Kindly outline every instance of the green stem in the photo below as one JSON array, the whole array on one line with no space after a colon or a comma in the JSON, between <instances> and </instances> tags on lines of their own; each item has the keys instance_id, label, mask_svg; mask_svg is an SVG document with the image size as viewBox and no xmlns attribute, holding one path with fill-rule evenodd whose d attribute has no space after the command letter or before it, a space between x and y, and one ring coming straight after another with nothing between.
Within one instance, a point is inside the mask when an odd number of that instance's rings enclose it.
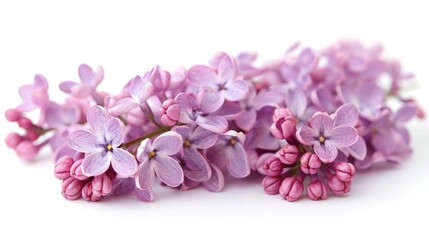
<instances>
[{"instance_id":1,"label":"green stem","mask_svg":"<svg viewBox=\"0 0 429 240\"><path fill-rule=\"evenodd\" d=\"M157 135L171 130L171 127L163 127L147 134L132 140L122 144L121 145L120 147L127 148L131 146L139 143L145 139L150 138L151 138Z\"/></svg>"}]
</instances>

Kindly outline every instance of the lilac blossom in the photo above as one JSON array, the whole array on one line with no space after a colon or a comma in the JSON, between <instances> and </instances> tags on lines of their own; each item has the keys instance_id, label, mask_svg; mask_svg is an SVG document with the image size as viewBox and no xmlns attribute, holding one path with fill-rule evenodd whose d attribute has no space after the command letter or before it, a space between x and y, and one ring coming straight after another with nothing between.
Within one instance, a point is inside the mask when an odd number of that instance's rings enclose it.
<instances>
[{"instance_id":1,"label":"lilac blossom","mask_svg":"<svg viewBox=\"0 0 429 240\"><path fill-rule=\"evenodd\" d=\"M73 97L78 98L85 98L95 93L97 86L100 84L104 77L104 71L102 67L98 67L95 71L89 66L85 64L81 64L78 69L78 73L81 83L78 83L70 81L66 81L61 83L59 87L63 92L70 93Z\"/></svg>"},{"instance_id":2,"label":"lilac blossom","mask_svg":"<svg viewBox=\"0 0 429 240\"><path fill-rule=\"evenodd\" d=\"M338 154L338 147L347 147L352 145L358 140L359 136L356 129L352 127L345 125L335 126L333 121L328 114L319 112L314 114L310 121L310 126L304 126L299 129L297 133L298 140L303 144L313 146L315 153L319 156L320 160L324 162L329 163L335 160Z\"/></svg>"},{"instance_id":3,"label":"lilac blossom","mask_svg":"<svg viewBox=\"0 0 429 240\"><path fill-rule=\"evenodd\" d=\"M43 75L39 74L34 76L34 84L23 85L19 89L19 93L22 99L22 102L16 109L21 112L26 112L31 111L37 108L43 108L47 105L49 101L48 88L48 83L46 79Z\"/></svg>"},{"instance_id":4,"label":"lilac blossom","mask_svg":"<svg viewBox=\"0 0 429 240\"><path fill-rule=\"evenodd\" d=\"M83 161L82 166L83 173L88 176L96 176L106 172L111 163L113 168L119 175L128 176L133 175L137 170L137 163L133 155L120 147L125 136L125 126L119 119L111 117L109 113L103 108L99 106L93 106L88 109L87 120L91 130L77 130L72 132L67 138L68 145L73 149L79 152L87 153Z\"/></svg>"},{"instance_id":5,"label":"lilac blossom","mask_svg":"<svg viewBox=\"0 0 429 240\"><path fill-rule=\"evenodd\" d=\"M310 49L306 47L300 54L297 59L291 58L293 59L287 59L285 64L281 68L281 74L284 79L288 82L291 87L297 87L302 88L307 87L311 80L310 73L316 65L318 61L318 59L314 52Z\"/></svg>"},{"instance_id":6,"label":"lilac blossom","mask_svg":"<svg viewBox=\"0 0 429 240\"><path fill-rule=\"evenodd\" d=\"M200 65L195 66L189 69L188 73L188 77L191 84L197 87L202 87L209 88L219 94L219 101L222 105L224 100L232 101L236 101L243 100L247 96L248 92L248 85L246 81L242 79L237 79L237 70L235 64L230 56L226 55L222 57L219 63L217 72L211 68L206 66Z\"/></svg>"},{"instance_id":7,"label":"lilac blossom","mask_svg":"<svg viewBox=\"0 0 429 240\"><path fill-rule=\"evenodd\" d=\"M177 187L183 182L184 174L182 169L178 161L171 157L173 155L179 152L182 148L183 142L181 137L178 133L170 131L162 134L156 138L153 142L149 139L142 141L138 149L137 155L137 159L140 163L136 179L136 184L139 189L148 189L153 185L156 175L164 183L171 187Z\"/></svg>"}]
</instances>

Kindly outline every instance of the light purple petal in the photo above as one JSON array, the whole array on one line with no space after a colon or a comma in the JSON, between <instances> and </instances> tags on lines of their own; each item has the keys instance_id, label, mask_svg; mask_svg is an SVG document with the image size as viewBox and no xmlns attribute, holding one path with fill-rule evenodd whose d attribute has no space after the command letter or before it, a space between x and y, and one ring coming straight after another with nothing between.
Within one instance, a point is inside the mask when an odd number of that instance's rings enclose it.
<instances>
[{"instance_id":1,"label":"light purple petal","mask_svg":"<svg viewBox=\"0 0 429 240\"><path fill-rule=\"evenodd\" d=\"M124 178L115 177L112 181L112 189L111 193L114 195L121 196L128 195L134 192L135 188L135 179L130 177L131 178Z\"/></svg>"},{"instance_id":2,"label":"light purple petal","mask_svg":"<svg viewBox=\"0 0 429 240\"><path fill-rule=\"evenodd\" d=\"M116 118L113 118L108 121L108 123L106 135L106 139L107 143L109 143L114 147L116 147L120 145L124 139L125 135L125 126L122 121Z\"/></svg>"},{"instance_id":3,"label":"light purple petal","mask_svg":"<svg viewBox=\"0 0 429 240\"><path fill-rule=\"evenodd\" d=\"M87 115L87 120L89 125L94 132L98 139L99 138L103 138L107 128L108 121L109 121L111 117L110 115L103 107L99 106L92 106L88 108Z\"/></svg>"},{"instance_id":4,"label":"light purple petal","mask_svg":"<svg viewBox=\"0 0 429 240\"><path fill-rule=\"evenodd\" d=\"M78 73L80 78L82 82L82 83L90 85L93 83L94 77L94 73L91 67L85 64L81 64L78 69Z\"/></svg>"},{"instance_id":5,"label":"light purple petal","mask_svg":"<svg viewBox=\"0 0 429 240\"><path fill-rule=\"evenodd\" d=\"M228 127L228 123L225 118L224 118L220 116L211 116L209 115L204 117L202 116L198 116L195 122L200 126L210 131L217 133L222 133L226 131Z\"/></svg>"},{"instance_id":6,"label":"light purple petal","mask_svg":"<svg viewBox=\"0 0 429 240\"><path fill-rule=\"evenodd\" d=\"M211 174L211 169L207 161L195 148L191 147L184 149L184 154L182 158L185 164L185 168L183 170L186 177L194 181L198 182L202 182L206 181L210 178Z\"/></svg>"},{"instance_id":7,"label":"light purple petal","mask_svg":"<svg viewBox=\"0 0 429 240\"><path fill-rule=\"evenodd\" d=\"M147 189L142 189L136 188L135 191L137 197L140 201L147 202L152 202L154 199L154 193L151 188Z\"/></svg>"},{"instance_id":8,"label":"light purple petal","mask_svg":"<svg viewBox=\"0 0 429 240\"><path fill-rule=\"evenodd\" d=\"M336 108L335 104L334 95L332 91L328 88L324 87L319 87L312 92L310 96L313 103L322 110L326 112L334 112Z\"/></svg>"},{"instance_id":9,"label":"light purple petal","mask_svg":"<svg viewBox=\"0 0 429 240\"><path fill-rule=\"evenodd\" d=\"M205 129L201 127L197 127L194 131L191 138L192 143L193 147L197 148L198 149L206 149L214 145L216 142L218 138L218 134L212 132Z\"/></svg>"},{"instance_id":10,"label":"light purple petal","mask_svg":"<svg viewBox=\"0 0 429 240\"><path fill-rule=\"evenodd\" d=\"M255 97L255 98L252 104L253 104L254 108L258 110L265 106L273 106L277 107L277 105L281 103L284 99L283 95L279 93L271 91L264 90L260 90Z\"/></svg>"},{"instance_id":11,"label":"light purple petal","mask_svg":"<svg viewBox=\"0 0 429 240\"><path fill-rule=\"evenodd\" d=\"M355 128L348 126L343 125L334 128L328 133L325 134L326 141L338 147L347 147L352 145L358 141L359 137L357 130Z\"/></svg>"},{"instance_id":12,"label":"light purple petal","mask_svg":"<svg viewBox=\"0 0 429 240\"><path fill-rule=\"evenodd\" d=\"M297 89L290 89L287 91L286 98L286 103L287 107L291 109L295 116L302 116L302 115L305 111L307 107L308 103L307 95L302 91L301 90L296 88Z\"/></svg>"},{"instance_id":13,"label":"light purple petal","mask_svg":"<svg viewBox=\"0 0 429 240\"><path fill-rule=\"evenodd\" d=\"M231 101L236 101L243 100L247 96L249 92L249 88L247 83L246 81L241 79L236 79L238 80L231 81L226 83L225 88L226 89L219 91L222 93L226 100Z\"/></svg>"},{"instance_id":14,"label":"light purple petal","mask_svg":"<svg viewBox=\"0 0 429 240\"><path fill-rule=\"evenodd\" d=\"M340 107L337 110L335 114L333 125L334 127L342 125L350 126L351 127L355 127L359 120L359 114L356 108L353 104L345 104Z\"/></svg>"},{"instance_id":15,"label":"light purple petal","mask_svg":"<svg viewBox=\"0 0 429 240\"><path fill-rule=\"evenodd\" d=\"M129 112L131 110L139 106L139 105L134 99L130 98L124 98L119 100L113 105L115 106L110 107L109 110L110 113L115 116L119 116Z\"/></svg>"},{"instance_id":16,"label":"light purple petal","mask_svg":"<svg viewBox=\"0 0 429 240\"><path fill-rule=\"evenodd\" d=\"M375 107L380 105L383 101L384 97L384 93L383 91L377 84L373 83L365 83L365 84L361 86L358 90L357 95L362 105L370 107Z\"/></svg>"},{"instance_id":17,"label":"light purple petal","mask_svg":"<svg viewBox=\"0 0 429 240\"><path fill-rule=\"evenodd\" d=\"M224 55L221 59L219 63L218 70L218 74L222 82L227 82L235 80L235 78L237 74L237 70L235 66L233 61L230 56L226 55Z\"/></svg>"},{"instance_id":18,"label":"light purple petal","mask_svg":"<svg viewBox=\"0 0 429 240\"><path fill-rule=\"evenodd\" d=\"M69 147L79 152L88 153L89 153L100 150L101 147L100 147L99 143L93 133L83 130L77 130L70 133L67 137L67 143Z\"/></svg>"},{"instance_id":19,"label":"light purple petal","mask_svg":"<svg viewBox=\"0 0 429 240\"><path fill-rule=\"evenodd\" d=\"M70 81L67 81L60 83L59 87L61 91L68 93L71 93L72 88L77 85L77 83Z\"/></svg>"},{"instance_id":20,"label":"light purple petal","mask_svg":"<svg viewBox=\"0 0 429 240\"><path fill-rule=\"evenodd\" d=\"M144 81L138 76L137 76L131 81L129 90L130 92L130 96L132 96L134 100L141 104L143 104L146 99L151 96L154 92L154 88L153 84L149 81Z\"/></svg>"},{"instance_id":21,"label":"light purple petal","mask_svg":"<svg viewBox=\"0 0 429 240\"><path fill-rule=\"evenodd\" d=\"M193 121L192 118L192 108L191 97L184 93L180 93L175 99L180 108L180 117L179 121L183 123L189 123Z\"/></svg>"},{"instance_id":22,"label":"light purple petal","mask_svg":"<svg viewBox=\"0 0 429 240\"><path fill-rule=\"evenodd\" d=\"M148 161L149 159L148 153L152 152L154 148L153 148L151 140L148 138L144 140L143 140L140 144L137 151L137 160L141 162Z\"/></svg>"},{"instance_id":23,"label":"light purple petal","mask_svg":"<svg viewBox=\"0 0 429 240\"><path fill-rule=\"evenodd\" d=\"M71 95L76 98L85 98L89 96L90 95L92 91L92 87L89 85L81 84L77 84L71 88Z\"/></svg>"},{"instance_id":24,"label":"light purple petal","mask_svg":"<svg viewBox=\"0 0 429 240\"><path fill-rule=\"evenodd\" d=\"M329 132L331 129L333 125L333 122L329 115L328 115L325 113L317 112L319 113L314 114L310 122L311 127L312 127L314 132L323 134Z\"/></svg>"},{"instance_id":25,"label":"light purple petal","mask_svg":"<svg viewBox=\"0 0 429 240\"><path fill-rule=\"evenodd\" d=\"M358 160L362 160L366 157L367 153L367 146L365 140L361 137L359 137L358 141L354 144L347 148L349 152L352 156Z\"/></svg>"},{"instance_id":26,"label":"light purple petal","mask_svg":"<svg viewBox=\"0 0 429 240\"><path fill-rule=\"evenodd\" d=\"M228 147L225 152L226 156L224 156L228 159L227 164L227 168L230 174L235 177L238 178L243 178L249 175L250 173L250 168L249 164L247 160L247 156L244 149L242 145L238 143L231 147Z\"/></svg>"},{"instance_id":27,"label":"light purple petal","mask_svg":"<svg viewBox=\"0 0 429 240\"><path fill-rule=\"evenodd\" d=\"M316 141L317 143L317 138L319 137L317 132L316 132L311 128L307 126L303 126L297 131L296 135L298 139L302 144L307 145L313 145Z\"/></svg>"},{"instance_id":28,"label":"light purple petal","mask_svg":"<svg viewBox=\"0 0 429 240\"><path fill-rule=\"evenodd\" d=\"M110 162L106 152L97 151L86 156L83 160L82 165L82 171L84 175L89 176L97 176L102 174L107 171L110 165Z\"/></svg>"},{"instance_id":29,"label":"light purple petal","mask_svg":"<svg viewBox=\"0 0 429 240\"><path fill-rule=\"evenodd\" d=\"M176 128L175 126L173 130L181 135L183 140L189 139L193 132L191 128L187 126L177 126Z\"/></svg>"},{"instance_id":30,"label":"light purple petal","mask_svg":"<svg viewBox=\"0 0 429 240\"><path fill-rule=\"evenodd\" d=\"M148 189L152 186L155 181L155 173L153 168L152 163L150 160L146 160L141 163L138 168L138 173L136 177L136 186L141 189Z\"/></svg>"},{"instance_id":31,"label":"light purple petal","mask_svg":"<svg viewBox=\"0 0 429 240\"><path fill-rule=\"evenodd\" d=\"M174 159L168 156L157 154L153 162L154 168L155 171L160 180L170 187L177 187L183 182L184 176L182 169L179 163Z\"/></svg>"},{"instance_id":32,"label":"light purple petal","mask_svg":"<svg viewBox=\"0 0 429 240\"><path fill-rule=\"evenodd\" d=\"M224 185L224 176L222 172L218 167L214 165L210 165L211 167L211 172L212 172L211 176L209 180L203 183L204 188L211 192L219 192L223 189Z\"/></svg>"},{"instance_id":33,"label":"light purple petal","mask_svg":"<svg viewBox=\"0 0 429 240\"><path fill-rule=\"evenodd\" d=\"M235 120L237 121L235 121L238 127L239 127L246 132L251 130L254 125L256 121L257 115L256 110L252 109L251 109L247 111L244 111L242 115Z\"/></svg>"},{"instance_id":34,"label":"light purple petal","mask_svg":"<svg viewBox=\"0 0 429 240\"><path fill-rule=\"evenodd\" d=\"M410 120L417 115L417 108L413 105L407 104L398 109L397 111L394 115L394 121L397 122L406 122Z\"/></svg>"},{"instance_id":35,"label":"light purple petal","mask_svg":"<svg viewBox=\"0 0 429 240\"><path fill-rule=\"evenodd\" d=\"M303 71L308 72L312 70L315 66L317 63L317 58L315 54L311 49L307 48L306 47L301 53L299 57L299 64L302 70Z\"/></svg>"},{"instance_id":36,"label":"light purple petal","mask_svg":"<svg viewBox=\"0 0 429 240\"><path fill-rule=\"evenodd\" d=\"M388 156L392 154L396 149L399 143L399 141L402 141L398 134L397 134L392 130L379 130L373 137L371 142L374 148L378 151L386 156Z\"/></svg>"},{"instance_id":37,"label":"light purple petal","mask_svg":"<svg viewBox=\"0 0 429 240\"><path fill-rule=\"evenodd\" d=\"M213 115L216 115L224 117L227 120L234 120L238 118L242 112L242 107L240 106L240 102L233 102L225 101L222 106L221 108L214 112L213 111Z\"/></svg>"},{"instance_id":38,"label":"light purple petal","mask_svg":"<svg viewBox=\"0 0 429 240\"><path fill-rule=\"evenodd\" d=\"M200 110L201 110L205 113L211 113L217 110L222 106L224 102L224 98L223 97L219 95L219 93L213 90L209 89L200 89L197 100L199 104Z\"/></svg>"},{"instance_id":39,"label":"light purple petal","mask_svg":"<svg viewBox=\"0 0 429 240\"><path fill-rule=\"evenodd\" d=\"M188 78L191 84L197 87L215 87L216 85L221 83L213 69L209 67L201 65L191 67L188 71Z\"/></svg>"},{"instance_id":40,"label":"light purple petal","mask_svg":"<svg viewBox=\"0 0 429 240\"><path fill-rule=\"evenodd\" d=\"M220 168L223 169L225 168L227 162L227 158L225 152L226 149L223 141L222 144L217 144L210 148L206 150L206 156L212 166L214 164Z\"/></svg>"},{"instance_id":41,"label":"light purple petal","mask_svg":"<svg viewBox=\"0 0 429 240\"><path fill-rule=\"evenodd\" d=\"M183 141L181 135L173 131L169 131L169 132L164 133L159 136L154 140L152 145L153 149L157 152L157 156L159 154L171 156L177 153L181 150L183 145Z\"/></svg>"},{"instance_id":42,"label":"light purple petal","mask_svg":"<svg viewBox=\"0 0 429 240\"><path fill-rule=\"evenodd\" d=\"M135 174L137 170L137 162L132 154L120 148L117 148L112 150L112 158L111 160L113 169L121 176L130 176Z\"/></svg>"},{"instance_id":43,"label":"light purple petal","mask_svg":"<svg viewBox=\"0 0 429 240\"><path fill-rule=\"evenodd\" d=\"M316 142L313 147L313 148L315 152L319 157L321 161L325 163L329 163L335 160L338 155L338 151L337 148L328 142L326 142L322 145L318 142Z\"/></svg>"}]
</instances>

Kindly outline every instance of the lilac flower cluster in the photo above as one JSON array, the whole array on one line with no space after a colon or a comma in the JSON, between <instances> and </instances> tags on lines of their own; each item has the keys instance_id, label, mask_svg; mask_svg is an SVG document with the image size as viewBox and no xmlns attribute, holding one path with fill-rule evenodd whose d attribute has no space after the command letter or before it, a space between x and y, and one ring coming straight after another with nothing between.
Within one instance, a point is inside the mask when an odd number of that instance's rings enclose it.
<instances>
[{"instance_id":1,"label":"lilac flower cluster","mask_svg":"<svg viewBox=\"0 0 429 240\"><path fill-rule=\"evenodd\" d=\"M246 178L252 172L264 175L262 185L267 194L279 194L288 201L298 200L305 190L307 196L313 200L326 199L330 192L339 195L349 192L356 169L364 169L381 162L398 163L411 155L410 136L404 124L414 117L424 118L424 112L413 99L403 99L400 89L412 76L403 72L398 61L382 59L380 45L367 48L356 42L341 41L321 51L294 46L280 59L257 66L255 53L241 53L236 58L222 52L215 55L208 65L197 65L188 69L180 68L172 73L155 67L141 76L137 76L128 81L120 93L115 95L97 90L104 77L104 68L93 69L87 65L80 65L78 71L80 82L64 81L58 87L68 96L62 104L49 99L47 81L43 75L36 75L33 84L22 86L19 90L23 102L5 114L8 121L18 123L22 133L12 132L6 137L6 144L25 160L32 161L44 146L50 146L54 154L56 177L62 181L62 194L65 198L73 200L81 197L90 201L100 201L104 196L135 194L140 201L154 201L153 185L157 182L172 188L187 190L201 186L211 192L221 192L228 176L235 178ZM39 110L39 120L30 120L28 112Z\"/></svg>"}]
</instances>

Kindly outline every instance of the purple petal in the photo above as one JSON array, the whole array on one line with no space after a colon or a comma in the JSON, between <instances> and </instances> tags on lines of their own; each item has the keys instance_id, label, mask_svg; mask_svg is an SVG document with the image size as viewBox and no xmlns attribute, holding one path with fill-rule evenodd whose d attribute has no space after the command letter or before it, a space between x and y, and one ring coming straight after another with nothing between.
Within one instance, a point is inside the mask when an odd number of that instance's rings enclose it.
<instances>
[{"instance_id":1,"label":"purple petal","mask_svg":"<svg viewBox=\"0 0 429 240\"><path fill-rule=\"evenodd\" d=\"M222 106L221 108L214 112L213 111L213 115L216 115L224 117L227 120L234 120L238 118L242 112L242 107L241 107L239 102L233 102L225 101Z\"/></svg>"},{"instance_id":2,"label":"purple petal","mask_svg":"<svg viewBox=\"0 0 429 240\"><path fill-rule=\"evenodd\" d=\"M102 174L107 171L110 165L110 162L106 152L97 151L86 156L83 160L82 165L82 171L84 175L89 176L97 176Z\"/></svg>"},{"instance_id":3,"label":"purple petal","mask_svg":"<svg viewBox=\"0 0 429 240\"><path fill-rule=\"evenodd\" d=\"M251 109L247 111L243 111L243 114L235 120L236 123L238 127L239 127L246 132L251 130L254 125L256 121L257 115L256 110L252 109Z\"/></svg>"},{"instance_id":4,"label":"purple petal","mask_svg":"<svg viewBox=\"0 0 429 240\"><path fill-rule=\"evenodd\" d=\"M191 84L197 87L215 87L217 83L218 84L221 83L213 69L209 67L201 65L191 67L188 71L188 78Z\"/></svg>"},{"instance_id":5,"label":"purple petal","mask_svg":"<svg viewBox=\"0 0 429 240\"><path fill-rule=\"evenodd\" d=\"M93 83L94 77L94 73L91 67L85 64L81 64L78 69L78 73L80 78L83 84L84 83L90 85Z\"/></svg>"},{"instance_id":6,"label":"purple petal","mask_svg":"<svg viewBox=\"0 0 429 240\"><path fill-rule=\"evenodd\" d=\"M253 104L254 108L258 110L265 106L273 106L277 107L284 99L283 95L279 93L265 90L260 90L256 96L252 104Z\"/></svg>"},{"instance_id":7,"label":"purple petal","mask_svg":"<svg viewBox=\"0 0 429 240\"><path fill-rule=\"evenodd\" d=\"M367 146L365 140L361 137L359 137L357 142L349 147L347 148L351 155L357 159L359 160L363 160L366 157L367 153Z\"/></svg>"},{"instance_id":8,"label":"purple petal","mask_svg":"<svg viewBox=\"0 0 429 240\"><path fill-rule=\"evenodd\" d=\"M176 128L175 126L173 130L181 135L183 140L189 139L193 132L191 128L187 126L177 126Z\"/></svg>"},{"instance_id":9,"label":"purple petal","mask_svg":"<svg viewBox=\"0 0 429 240\"><path fill-rule=\"evenodd\" d=\"M221 59L219 63L218 70L218 74L222 82L227 82L235 80L235 78L237 74L237 70L230 56L226 55L224 55Z\"/></svg>"},{"instance_id":10,"label":"purple petal","mask_svg":"<svg viewBox=\"0 0 429 240\"><path fill-rule=\"evenodd\" d=\"M69 147L79 152L88 153L90 153L96 151L100 149L100 146L96 138L93 133L83 130L77 130L70 133L67 137L67 143Z\"/></svg>"},{"instance_id":11,"label":"purple petal","mask_svg":"<svg viewBox=\"0 0 429 240\"><path fill-rule=\"evenodd\" d=\"M146 160L141 163L138 168L138 173L136 177L136 186L141 189L148 189L152 186L155 181L155 173L153 168L152 163L150 160Z\"/></svg>"},{"instance_id":12,"label":"purple petal","mask_svg":"<svg viewBox=\"0 0 429 240\"><path fill-rule=\"evenodd\" d=\"M205 113L211 113L217 110L222 106L224 102L224 98L219 95L219 93L213 90L209 89L200 89L199 93L198 94L198 101L200 109L201 110Z\"/></svg>"},{"instance_id":13,"label":"purple petal","mask_svg":"<svg viewBox=\"0 0 429 240\"><path fill-rule=\"evenodd\" d=\"M325 138L326 136L326 141L328 141L335 146L340 147L347 147L352 145L358 141L359 137L357 130L355 128L348 126L343 125L333 128L329 133L326 133Z\"/></svg>"},{"instance_id":14,"label":"purple petal","mask_svg":"<svg viewBox=\"0 0 429 240\"><path fill-rule=\"evenodd\" d=\"M316 132L311 128L307 126L303 126L297 131L296 135L298 139L302 144L307 145L312 145L316 142L317 142L318 133Z\"/></svg>"},{"instance_id":15,"label":"purple petal","mask_svg":"<svg viewBox=\"0 0 429 240\"><path fill-rule=\"evenodd\" d=\"M195 148L200 149L206 149L214 145L216 142L218 138L218 134L212 132L205 129L201 127L197 127L194 131L191 138L192 144Z\"/></svg>"},{"instance_id":16,"label":"purple petal","mask_svg":"<svg viewBox=\"0 0 429 240\"><path fill-rule=\"evenodd\" d=\"M184 149L184 154L182 158L184 162L186 167L183 170L186 177L194 181L198 182L202 182L206 181L210 178L211 174L211 169L207 161L195 148L191 147Z\"/></svg>"},{"instance_id":17,"label":"purple petal","mask_svg":"<svg viewBox=\"0 0 429 240\"><path fill-rule=\"evenodd\" d=\"M338 154L338 152L337 148L328 142L326 142L322 145L318 142L316 142L313 147L313 148L315 152L319 157L321 161L325 163L329 163L335 160Z\"/></svg>"},{"instance_id":18,"label":"purple petal","mask_svg":"<svg viewBox=\"0 0 429 240\"><path fill-rule=\"evenodd\" d=\"M247 83L246 81L241 79L236 79L238 80L231 81L226 83L225 88L224 90L221 90L221 92L227 101L236 101L243 100L247 96L249 92L249 88Z\"/></svg>"},{"instance_id":19,"label":"purple petal","mask_svg":"<svg viewBox=\"0 0 429 240\"><path fill-rule=\"evenodd\" d=\"M225 118L224 118L220 116L211 116L209 115L204 117L202 116L198 116L195 122L200 126L210 131L217 133L222 133L226 131L228 127L228 123Z\"/></svg>"},{"instance_id":20,"label":"purple petal","mask_svg":"<svg viewBox=\"0 0 429 240\"><path fill-rule=\"evenodd\" d=\"M310 122L311 127L312 127L314 132L317 133L326 133L330 131L333 125L333 122L329 115L328 115L325 113L317 112L319 113L314 114Z\"/></svg>"},{"instance_id":21,"label":"purple petal","mask_svg":"<svg viewBox=\"0 0 429 240\"><path fill-rule=\"evenodd\" d=\"M109 143L114 147L116 147L120 145L124 139L125 135L125 126L123 122L116 118L113 118L108 121L108 123L106 135L106 139L107 143Z\"/></svg>"},{"instance_id":22,"label":"purple petal","mask_svg":"<svg viewBox=\"0 0 429 240\"><path fill-rule=\"evenodd\" d=\"M301 53L299 57L299 64L302 70L306 72L308 72L312 70L315 66L317 63L317 58L313 51L311 49L307 48L301 52Z\"/></svg>"},{"instance_id":23,"label":"purple petal","mask_svg":"<svg viewBox=\"0 0 429 240\"><path fill-rule=\"evenodd\" d=\"M410 120L417 115L417 108L414 106L410 104L406 104L399 109L397 111L394 115L394 121L397 122L406 122Z\"/></svg>"},{"instance_id":24,"label":"purple petal","mask_svg":"<svg viewBox=\"0 0 429 240\"><path fill-rule=\"evenodd\" d=\"M135 174L137 170L137 162L132 154L120 148L115 148L117 149L113 149L111 162L112 162L112 166L116 173L121 176L131 176Z\"/></svg>"},{"instance_id":25,"label":"purple petal","mask_svg":"<svg viewBox=\"0 0 429 240\"><path fill-rule=\"evenodd\" d=\"M140 144L137 151L137 160L141 162L148 161L149 159L148 153L152 152L154 149L152 145L152 143L150 139L148 138L144 140L140 143Z\"/></svg>"},{"instance_id":26,"label":"purple petal","mask_svg":"<svg viewBox=\"0 0 429 240\"><path fill-rule=\"evenodd\" d=\"M184 176L182 169L179 163L174 159L168 156L157 154L153 162L154 168L155 171L160 180L170 187L177 187L183 182Z\"/></svg>"},{"instance_id":27,"label":"purple petal","mask_svg":"<svg viewBox=\"0 0 429 240\"><path fill-rule=\"evenodd\" d=\"M104 134L106 133L107 126L109 121L111 117L107 111L103 108L103 107L95 105L97 106L92 106L88 108L87 115L87 120L89 125L97 137L98 138L104 138Z\"/></svg>"},{"instance_id":28,"label":"purple petal","mask_svg":"<svg viewBox=\"0 0 429 240\"><path fill-rule=\"evenodd\" d=\"M353 104L345 104L340 107L336 111L334 120L333 124L334 128L336 126L344 125L352 127L355 127L359 120L359 116L358 112L356 108Z\"/></svg>"},{"instance_id":29,"label":"purple petal","mask_svg":"<svg viewBox=\"0 0 429 240\"><path fill-rule=\"evenodd\" d=\"M305 111L307 107L308 103L307 95L302 91L299 89L290 89L287 91L286 98L286 103L287 107L291 109L295 116L302 116L302 115Z\"/></svg>"},{"instance_id":30,"label":"purple petal","mask_svg":"<svg viewBox=\"0 0 429 240\"><path fill-rule=\"evenodd\" d=\"M334 112L336 108L335 104L334 95L330 89L325 87L320 87L318 88L312 92L311 96L310 96L313 103L324 111L327 112Z\"/></svg>"},{"instance_id":31,"label":"purple petal","mask_svg":"<svg viewBox=\"0 0 429 240\"><path fill-rule=\"evenodd\" d=\"M84 98L88 97L91 93L93 89L92 88L90 85L81 84L77 84L71 88L71 95L76 98Z\"/></svg>"},{"instance_id":32,"label":"purple petal","mask_svg":"<svg viewBox=\"0 0 429 240\"><path fill-rule=\"evenodd\" d=\"M237 143L231 147L228 147L225 152L226 156L224 156L228 159L227 164L227 168L230 174L235 177L238 178L243 178L249 175L250 173L250 168L249 164L247 160L247 156L244 149L242 145L238 143Z\"/></svg>"},{"instance_id":33,"label":"purple petal","mask_svg":"<svg viewBox=\"0 0 429 240\"><path fill-rule=\"evenodd\" d=\"M113 105L115 106L110 107L109 110L110 113L115 116L119 116L129 112L131 110L139 106L139 105L134 99L130 98L124 98L119 100Z\"/></svg>"},{"instance_id":34,"label":"purple petal","mask_svg":"<svg viewBox=\"0 0 429 240\"><path fill-rule=\"evenodd\" d=\"M192 118L193 117L192 108L191 97L184 93L180 93L176 98L177 104L179 105L180 109L180 117L179 121L183 123L189 123L193 121Z\"/></svg>"},{"instance_id":35,"label":"purple petal","mask_svg":"<svg viewBox=\"0 0 429 240\"><path fill-rule=\"evenodd\" d=\"M68 93L71 93L72 88L77 85L77 83L70 81L67 81L60 83L59 87L61 91Z\"/></svg>"},{"instance_id":36,"label":"purple petal","mask_svg":"<svg viewBox=\"0 0 429 240\"><path fill-rule=\"evenodd\" d=\"M169 132L164 133L159 136L154 140L152 145L153 149L158 153L156 154L169 155L167 156L173 155L177 153L182 149L183 143L181 135L173 131L169 131Z\"/></svg>"},{"instance_id":37,"label":"purple petal","mask_svg":"<svg viewBox=\"0 0 429 240\"><path fill-rule=\"evenodd\" d=\"M154 92L154 88L153 84L149 81L144 81L139 77L141 76L137 76L131 81L129 90L130 92L130 96L132 96L135 100L141 104L143 104L146 99L151 96Z\"/></svg>"},{"instance_id":38,"label":"purple petal","mask_svg":"<svg viewBox=\"0 0 429 240\"><path fill-rule=\"evenodd\" d=\"M227 161L226 155L224 154L225 150L225 145L223 144L217 144L212 147L206 150L206 156L209 161L211 166L212 165L214 164L217 166L222 169L224 169L226 165Z\"/></svg>"},{"instance_id":39,"label":"purple petal","mask_svg":"<svg viewBox=\"0 0 429 240\"><path fill-rule=\"evenodd\" d=\"M387 156L391 155L396 149L401 139L398 134L395 134L393 130L379 130L373 137L371 142L374 148L378 151Z\"/></svg>"},{"instance_id":40,"label":"purple petal","mask_svg":"<svg viewBox=\"0 0 429 240\"><path fill-rule=\"evenodd\" d=\"M218 167L214 165L210 165L211 167L211 172L212 172L211 176L209 180L203 183L204 188L211 192L219 192L223 189L224 185L224 177L222 172Z\"/></svg>"},{"instance_id":41,"label":"purple petal","mask_svg":"<svg viewBox=\"0 0 429 240\"><path fill-rule=\"evenodd\" d=\"M362 104L362 105L371 107L378 106L383 102L384 97L384 93L383 91L377 84L373 83L365 83L365 84L361 86L358 90L357 95L360 100Z\"/></svg>"},{"instance_id":42,"label":"purple petal","mask_svg":"<svg viewBox=\"0 0 429 240\"><path fill-rule=\"evenodd\" d=\"M147 202L152 202L154 199L154 194L151 188L147 189L142 189L136 188L135 191L137 197L140 201Z\"/></svg>"},{"instance_id":43,"label":"purple petal","mask_svg":"<svg viewBox=\"0 0 429 240\"><path fill-rule=\"evenodd\" d=\"M111 194L119 196L128 195L134 192L135 188L135 179L133 178L123 178L115 177L112 181L112 189Z\"/></svg>"}]
</instances>

